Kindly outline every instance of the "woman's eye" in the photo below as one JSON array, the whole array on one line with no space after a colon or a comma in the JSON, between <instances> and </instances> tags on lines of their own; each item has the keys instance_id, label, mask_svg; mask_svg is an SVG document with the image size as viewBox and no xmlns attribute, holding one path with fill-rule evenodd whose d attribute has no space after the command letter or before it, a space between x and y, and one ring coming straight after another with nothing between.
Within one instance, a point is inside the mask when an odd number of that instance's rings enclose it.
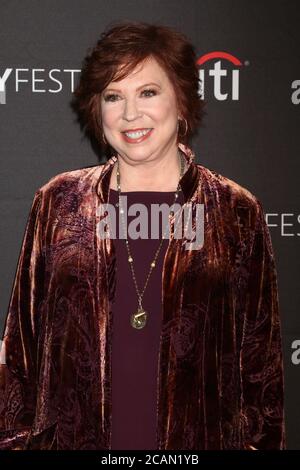
<instances>
[{"instance_id":1,"label":"woman's eye","mask_svg":"<svg viewBox=\"0 0 300 470\"><path fill-rule=\"evenodd\" d=\"M156 91L152 89L146 89L142 91L145 91L143 92L150 93L154 93L152 94L156 95Z\"/></svg>"},{"instance_id":2,"label":"woman's eye","mask_svg":"<svg viewBox=\"0 0 300 470\"><path fill-rule=\"evenodd\" d=\"M106 101L115 101L111 99L116 96L118 95L113 94L109 94L105 96L104 99Z\"/></svg>"},{"instance_id":3,"label":"woman's eye","mask_svg":"<svg viewBox=\"0 0 300 470\"><path fill-rule=\"evenodd\" d=\"M144 93L146 93L146 96L149 97L154 96L156 95L156 91L152 89L145 89L141 92ZM113 101L114 103L115 99L113 98L120 96L116 94L107 94L104 98L105 101ZM150 92L150 96L149 94Z\"/></svg>"}]
</instances>

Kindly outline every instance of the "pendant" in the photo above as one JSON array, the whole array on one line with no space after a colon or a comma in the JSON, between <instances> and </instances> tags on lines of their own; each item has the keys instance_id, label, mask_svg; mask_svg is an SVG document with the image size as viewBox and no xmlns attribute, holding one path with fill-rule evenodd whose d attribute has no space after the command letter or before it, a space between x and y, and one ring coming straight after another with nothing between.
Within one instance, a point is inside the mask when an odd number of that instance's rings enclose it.
<instances>
[{"instance_id":1,"label":"pendant","mask_svg":"<svg viewBox=\"0 0 300 470\"><path fill-rule=\"evenodd\" d=\"M144 309L139 307L138 312L134 314L131 315L131 319L130 317L132 327L136 329L142 329L146 324L147 317L147 313Z\"/></svg>"}]
</instances>

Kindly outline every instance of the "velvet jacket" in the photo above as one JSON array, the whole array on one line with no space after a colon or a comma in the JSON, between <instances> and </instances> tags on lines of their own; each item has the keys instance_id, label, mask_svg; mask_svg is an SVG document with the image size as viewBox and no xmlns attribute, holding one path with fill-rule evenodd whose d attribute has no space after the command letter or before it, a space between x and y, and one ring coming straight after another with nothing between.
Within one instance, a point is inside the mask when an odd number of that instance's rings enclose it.
<instances>
[{"instance_id":1,"label":"velvet jacket","mask_svg":"<svg viewBox=\"0 0 300 470\"><path fill-rule=\"evenodd\" d=\"M162 271L162 327L160 338L157 384L157 450L245 449L285 449L283 358L276 269L270 236L261 203L251 192L229 179L195 162L195 155L190 148L180 143L179 147L184 153L188 166L180 181L185 201L193 205L192 218L196 202L204 205L204 245L199 249L185 249L187 239L170 237ZM97 207L108 199L111 172L118 157L112 156L106 163L58 174L37 190L34 196L24 235L4 329L2 354L0 402L0 449L91 449L110 450L112 422L111 386L112 304L114 300L117 263L113 239L98 237L96 228L99 218Z\"/></svg>"}]
</instances>

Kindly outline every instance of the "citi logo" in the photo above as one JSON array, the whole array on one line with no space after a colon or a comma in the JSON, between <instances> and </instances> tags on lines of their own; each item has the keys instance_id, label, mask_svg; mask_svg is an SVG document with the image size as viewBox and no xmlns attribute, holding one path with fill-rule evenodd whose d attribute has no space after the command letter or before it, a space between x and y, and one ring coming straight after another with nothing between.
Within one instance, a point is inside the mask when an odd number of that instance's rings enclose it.
<instances>
[{"instance_id":1,"label":"citi logo","mask_svg":"<svg viewBox=\"0 0 300 470\"><path fill-rule=\"evenodd\" d=\"M214 97L219 101L232 100L239 100L239 79L240 67L243 65L241 61L233 55L226 52L216 51L205 54L197 60L197 64L199 67L199 76L201 83L200 93L203 100L205 97L206 82L211 81L207 76L212 78L213 86L212 88ZM213 62L213 66L206 67L206 64Z\"/></svg>"}]
</instances>

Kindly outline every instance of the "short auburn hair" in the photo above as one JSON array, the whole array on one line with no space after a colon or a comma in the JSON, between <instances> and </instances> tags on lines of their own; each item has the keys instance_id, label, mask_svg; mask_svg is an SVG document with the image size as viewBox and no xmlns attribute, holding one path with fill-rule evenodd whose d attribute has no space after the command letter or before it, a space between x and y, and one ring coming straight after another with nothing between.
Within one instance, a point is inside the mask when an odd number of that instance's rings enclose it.
<instances>
[{"instance_id":1,"label":"short auburn hair","mask_svg":"<svg viewBox=\"0 0 300 470\"><path fill-rule=\"evenodd\" d=\"M179 111L182 118L186 119L187 124L180 120L177 140L185 143L197 129L206 113L204 109L205 103L200 94L200 79L196 62L197 58L194 47L185 35L167 26L131 21L123 21L115 23L110 23L110 28L104 31L94 47L88 49L88 54L84 59L79 82L74 92L75 98L73 104L79 115L79 119L86 132L96 139L99 144L106 146L103 136L101 117L101 94L111 81L121 80L130 74L138 64L149 58L154 58L164 70L173 86Z\"/></svg>"}]
</instances>

